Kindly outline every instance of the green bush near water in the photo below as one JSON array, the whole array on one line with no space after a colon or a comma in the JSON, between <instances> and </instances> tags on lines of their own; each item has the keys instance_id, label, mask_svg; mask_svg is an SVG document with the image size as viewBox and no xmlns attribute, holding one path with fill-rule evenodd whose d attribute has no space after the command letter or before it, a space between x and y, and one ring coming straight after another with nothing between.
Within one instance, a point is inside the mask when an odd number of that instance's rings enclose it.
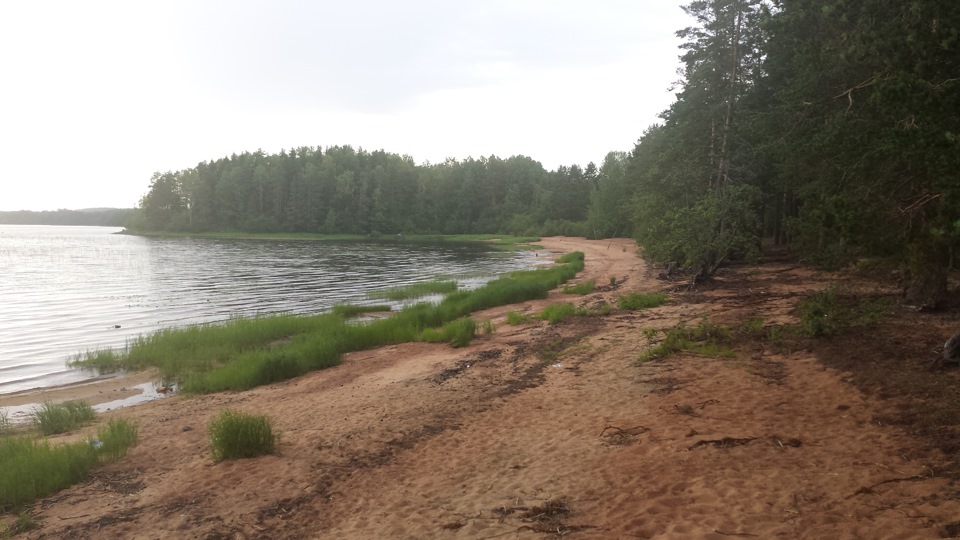
<instances>
[{"instance_id":1,"label":"green bush near water","mask_svg":"<svg viewBox=\"0 0 960 540\"><path fill-rule=\"evenodd\" d=\"M274 453L278 436L273 432L272 423L267 417L242 413L227 409L222 411L208 426L212 454L214 461L250 458Z\"/></svg>"},{"instance_id":2,"label":"green bush near water","mask_svg":"<svg viewBox=\"0 0 960 540\"><path fill-rule=\"evenodd\" d=\"M575 252L560 258L562 264L534 270L514 272L489 282L476 290L451 292L438 304L419 303L400 310L390 317L361 324L348 324L341 315L333 313L307 317L281 316L231 320L226 323L167 329L133 340L124 352L105 351L103 362L99 351L90 352L74 361L74 365L97 369L102 364L108 369L139 369L158 367L163 377L180 383L181 390L187 393L209 393L228 390L243 390L299 376L309 371L337 365L342 354L386 345L420 340L425 329L436 329L481 309L548 297L548 292L570 279L583 269L583 253ZM460 343L466 331L445 330Z\"/></svg>"},{"instance_id":3,"label":"green bush near water","mask_svg":"<svg viewBox=\"0 0 960 540\"><path fill-rule=\"evenodd\" d=\"M41 407L34 409L33 420L41 433L48 436L68 432L94 420L96 414L90 405L82 401L69 401L61 403L46 402Z\"/></svg>"}]
</instances>

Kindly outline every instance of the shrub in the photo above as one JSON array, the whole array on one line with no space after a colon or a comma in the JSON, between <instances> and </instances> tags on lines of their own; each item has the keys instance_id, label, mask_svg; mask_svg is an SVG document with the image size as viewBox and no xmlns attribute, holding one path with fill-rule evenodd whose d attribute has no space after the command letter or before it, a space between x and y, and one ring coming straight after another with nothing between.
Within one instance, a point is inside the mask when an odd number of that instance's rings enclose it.
<instances>
[{"instance_id":1,"label":"shrub","mask_svg":"<svg viewBox=\"0 0 960 540\"><path fill-rule=\"evenodd\" d=\"M90 405L82 401L69 401L58 404L46 401L43 406L34 410L34 422L43 435L54 435L70 431L92 421L95 417L95 413Z\"/></svg>"},{"instance_id":2,"label":"shrub","mask_svg":"<svg viewBox=\"0 0 960 540\"><path fill-rule=\"evenodd\" d=\"M653 293L633 293L623 296L618 297L617 304L621 309L630 310L638 310L657 307L666 302L667 298L664 293L655 292Z\"/></svg>"},{"instance_id":3,"label":"shrub","mask_svg":"<svg viewBox=\"0 0 960 540\"><path fill-rule=\"evenodd\" d=\"M274 453L277 437L273 432L272 423L267 417L242 413L226 409L208 425L208 431L213 459L217 462L225 460L250 458Z\"/></svg>"}]
</instances>

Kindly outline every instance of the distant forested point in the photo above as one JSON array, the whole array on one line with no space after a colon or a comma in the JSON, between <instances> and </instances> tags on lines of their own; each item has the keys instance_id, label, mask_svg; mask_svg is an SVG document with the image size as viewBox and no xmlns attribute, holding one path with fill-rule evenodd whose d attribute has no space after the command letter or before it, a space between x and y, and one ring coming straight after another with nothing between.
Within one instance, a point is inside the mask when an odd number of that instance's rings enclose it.
<instances>
[{"instance_id":1,"label":"distant forested point","mask_svg":"<svg viewBox=\"0 0 960 540\"><path fill-rule=\"evenodd\" d=\"M157 231L219 231L351 233L490 233L523 235L634 236L648 259L691 269L695 280L709 277L728 260L756 257L764 240L823 268L837 268L866 257L880 257L897 264L906 302L921 308L942 304L960 243L960 18L960 3L937 0L850 2L843 0L695 0L684 7L692 24L676 33L681 39L682 79L675 84L676 100L642 136L630 153L610 152L599 167L573 165L549 171L527 156L480 158L418 165L408 156L343 147L293 149L273 155L258 152L235 155L179 172L155 173L133 224L135 229Z\"/></svg>"},{"instance_id":2,"label":"distant forested point","mask_svg":"<svg viewBox=\"0 0 960 540\"><path fill-rule=\"evenodd\" d=\"M0 211L0 224L41 225L94 226L125 227L137 212L137 209L99 208L73 210L63 209L52 211Z\"/></svg>"},{"instance_id":3,"label":"distant forested point","mask_svg":"<svg viewBox=\"0 0 960 540\"><path fill-rule=\"evenodd\" d=\"M268 154L262 151L236 154L185 170L154 174L131 231L212 232L232 231L255 232L299 232L368 235L407 233L440 234L486 233L529 236L550 235L605 236L628 233L624 216L590 212L592 197L621 180L626 153L610 153L599 169L595 164L562 166L550 172L530 157L516 156L504 159L495 156L419 164L410 157L379 150L373 152L348 146L304 147ZM626 209L626 200L617 202Z\"/></svg>"}]
</instances>

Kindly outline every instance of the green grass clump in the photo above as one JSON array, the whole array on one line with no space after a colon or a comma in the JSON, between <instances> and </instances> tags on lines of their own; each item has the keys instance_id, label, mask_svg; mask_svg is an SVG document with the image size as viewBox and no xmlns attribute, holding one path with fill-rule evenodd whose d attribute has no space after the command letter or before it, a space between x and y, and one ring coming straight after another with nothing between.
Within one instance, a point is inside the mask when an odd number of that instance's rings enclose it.
<instances>
[{"instance_id":1,"label":"green grass clump","mask_svg":"<svg viewBox=\"0 0 960 540\"><path fill-rule=\"evenodd\" d=\"M98 462L96 450L86 441L57 445L52 445L45 440L38 440L24 436L0 437L0 461L3 465L0 469L0 510L8 511L60 490L81 481Z\"/></svg>"},{"instance_id":2,"label":"green grass clump","mask_svg":"<svg viewBox=\"0 0 960 540\"><path fill-rule=\"evenodd\" d=\"M46 402L41 407L34 409L34 422L42 434L50 436L70 431L94 420L96 414L90 405L82 401L69 401L61 403Z\"/></svg>"},{"instance_id":3,"label":"green grass clump","mask_svg":"<svg viewBox=\"0 0 960 540\"><path fill-rule=\"evenodd\" d=\"M667 296L663 293L656 292L652 293L633 293L618 297L617 304L619 308L627 310L638 310L651 308L659 306L666 302Z\"/></svg>"},{"instance_id":4,"label":"green grass clump","mask_svg":"<svg viewBox=\"0 0 960 540\"><path fill-rule=\"evenodd\" d=\"M11 424L9 418L8 411L5 409L0 409L0 435L1 435L10 428Z\"/></svg>"},{"instance_id":5,"label":"green grass clump","mask_svg":"<svg viewBox=\"0 0 960 540\"><path fill-rule=\"evenodd\" d=\"M660 344L643 354L639 360L642 362L650 360L663 358L679 352L689 352L706 356L731 358L735 356L735 352L729 347L730 337L730 328L725 326L714 323L705 318L695 327L691 327L681 324L667 331L664 339Z\"/></svg>"},{"instance_id":6,"label":"green grass clump","mask_svg":"<svg viewBox=\"0 0 960 540\"><path fill-rule=\"evenodd\" d=\"M101 461L115 461L125 456L128 449L136 445L138 441L138 427L133 423L125 419L119 418L114 418L109 421L107 425L97 429L97 440L102 444L97 450Z\"/></svg>"},{"instance_id":7,"label":"green grass clump","mask_svg":"<svg viewBox=\"0 0 960 540\"><path fill-rule=\"evenodd\" d=\"M572 294L583 295L588 294L594 291L596 285L594 280L590 280L576 285L571 286L565 285L561 291L565 294Z\"/></svg>"},{"instance_id":8,"label":"green grass clump","mask_svg":"<svg viewBox=\"0 0 960 540\"><path fill-rule=\"evenodd\" d=\"M249 458L275 453L277 437L272 428L272 422L265 416L247 414L225 409L209 423L208 428L213 459L217 462L227 460Z\"/></svg>"},{"instance_id":9,"label":"green grass clump","mask_svg":"<svg viewBox=\"0 0 960 540\"><path fill-rule=\"evenodd\" d=\"M454 347L461 347L468 346L476 334L476 322L470 318L463 318L444 324L441 329L428 328L423 330L420 340L428 342L445 342Z\"/></svg>"},{"instance_id":10,"label":"green grass clump","mask_svg":"<svg viewBox=\"0 0 960 540\"><path fill-rule=\"evenodd\" d=\"M528 322L532 319L521 312L513 310L508 312L506 316L506 320L507 324L512 325L516 325L523 324Z\"/></svg>"},{"instance_id":11,"label":"green grass clump","mask_svg":"<svg viewBox=\"0 0 960 540\"><path fill-rule=\"evenodd\" d=\"M349 318L368 313L383 312L390 312L393 308L388 305L361 305L339 304L332 307L332 312L344 318Z\"/></svg>"},{"instance_id":12,"label":"green grass clump","mask_svg":"<svg viewBox=\"0 0 960 540\"><path fill-rule=\"evenodd\" d=\"M577 314L577 310L575 306L569 303L555 303L547 306L539 313L538 317L543 320L547 321L551 324L556 324Z\"/></svg>"},{"instance_id":13,"label":"green grass clump","mask_svg":"<svg viewBox=\"0 0 960 540\"><path fill-rule=\"evenodd\" d=\"M429 281L427 282L414 283L406 286L371 292L370 297L397 301L426 296L434 294L444 294L453 292L457 290L457 283L454 281Z\"/></svg>"}]
</instances>

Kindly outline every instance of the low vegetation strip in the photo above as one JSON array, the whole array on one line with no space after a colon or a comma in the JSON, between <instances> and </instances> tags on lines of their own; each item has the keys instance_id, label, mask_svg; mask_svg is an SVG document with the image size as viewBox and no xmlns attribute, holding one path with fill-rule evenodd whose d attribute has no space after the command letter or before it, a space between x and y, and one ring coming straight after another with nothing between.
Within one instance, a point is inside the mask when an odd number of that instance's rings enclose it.
<instances>
[{"instance_id":1,"label":"low vegetation strip","mask_svg":"<svg viewBox=\"0 0 960 540\"><path fill-rule=\"evenodd\" d=\"M62 444L52 444L46 440L24 435L13 435L0 437L0 493L0 511L9 511L83 480L95 466L121 458L137 441L137 427L124 419L114 419L98 430L96 439Z\"/></svg>"},{"instance_id":2,"label":"low vegetation strip","mask_svg":"<svg viewBox=\"0 0 960 540\"><path fill-rule=\"evenodd\" d=\"M368 295L372 298L384 299L397 301L426 296L434 294L445 294L453 292L457 290L457 283L454 281L426 281L405 286L372 292Z\"/></svg>"},{"instance_id":3,"label":"low vegetation strip","mask_svg":"<svg viewBox=\"0 0 960 540\"><path fill-rule=\"evenodd\" d=\"M476 331L474 321L450 324L478 310L547 297L549 291L563 284L583 269L585 256L580 251L560 257L554 266L534 270L514 272L498 278L475 290L450 292L437 304L423 302L402 309L391 317L354 325L337 313L308 316L273 316L232 320L222 324L212 324L162 330L133 340L124 351L92 351L81 355L73 361L74 365L100 371L135 370L156 367L165 379L179 384L181 390L187 393L209 393L228 390L237 391L292 378L314 370L338 365L342 354L386 345L420 340L447 341L455 345L465 345Z\"/></svg>"}]
</instances>

